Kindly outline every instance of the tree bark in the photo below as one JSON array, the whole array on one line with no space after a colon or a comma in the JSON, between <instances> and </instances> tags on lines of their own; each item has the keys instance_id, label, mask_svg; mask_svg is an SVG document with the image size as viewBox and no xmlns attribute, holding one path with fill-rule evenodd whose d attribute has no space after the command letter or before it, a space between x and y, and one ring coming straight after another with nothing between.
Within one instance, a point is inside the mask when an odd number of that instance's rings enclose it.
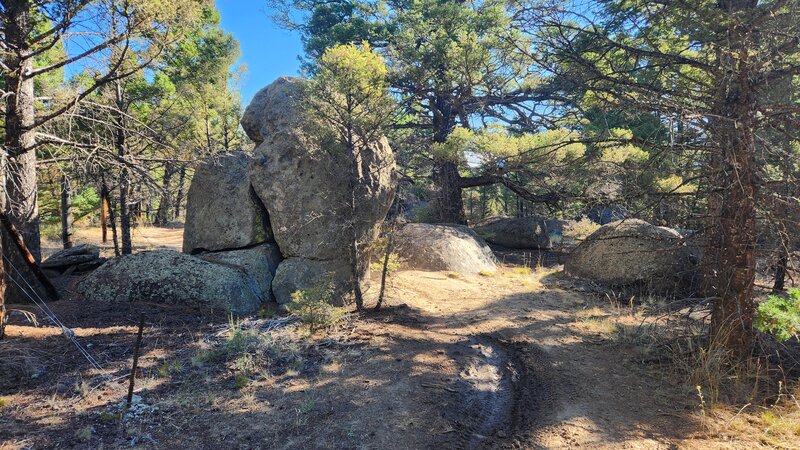
<instances>
[{"instance_id":1,"label":"tree bark","mask_svg":"<svg viewBox=\"0 0 800 450\"><path fill-rule=\"evenodd\" d=\"M184 195L185 185L186 167L182 165L179 171L179 175L177 193L175 201L175 208L174 217L179 219Z\"/></svg>"},{"instance_id":2,"label":"tree bark","mask_svg":"<svg viewBox=\"0 0 800 450\"><path fill-rule=\"evenodd\" d=\"M116 257L121 255L116 223L115 202L111 201L109 205L108 212L109 225L110 225L112 233L112 238L115 254Z\"/></svg>"},{"instance_id":3,"label":"tree bark","mask_svg":"<svg viewBox=\"0 0 800 450\"><path fill-rule=\"evenodd\" d=\"M120 203L119 207L120 217L121 245L121 254L132 254L131 226L131 213L129 201L130 187L130 176L128 167L125 165L127 158L125 120L123 113L126 109L121 82L117 81L115 84L116 88L116 104L119 112L116 124L116 140L115 145L123 165L120 172L119 185L119 193Z\"/></svg>"},{"instance_id":4,"label":"tree bark","mask_svg":"<svg viewBox=\"0 0 800 450\"><path fill-rule=\"evenodd\" d=\"M165 164L162 190L158 208L155 216L154 224L158 226L166 226L172 218L171 216L173 212L172 197L172 188L171 183L172 177L175 171L173 164L169 163Z\"/></svg>"},{"instance_id":5,"label":"tree bark","mask_svg":"<svg viewBox=\"0 0 800 450\"><path fill-rule=\"evenodd\" d=\"M29 41L32 32L31 5L29 1L23 0L7 1L4 25L5 40L10 45L3 62L11 69L5 72L5 88L11 93L6 101L5 122L5 148L8 155L5 184L7 200L6 211L10 219L23 236L26 245L38 262L41 257L37 192L35 141L34 79L25 75L33 69L33 61Z\"/></svg>"},{"instance_id":6,"label":"tree bark","mask_svg":"<svg viewBox=\"0 0 800 450\"><path fill-rule=\"evenodd\" d=\"M63 248L66 249L72 248L73 244L72 239L72 225L73 221L72 208L72 201L70 180L66 175L62 175L61 182L61 225L62 231L61 233Z\"/></svg>"},{"instance_id":7,"label":"tree bark","mask_svg":"<svg viewBox=\"0 0 800 450\"><path fill-rule=\"evenodd\" d=\"M460 177L456 163L452 161L437 161L433 174L433 179L437 189L438 218L440 222L447 223L466 224L461 192Z\"/></svg>"},{"instance_id":8,"label":"tree bark","mask_svg":"<svg viewBox=\"0 0 800 450\"><path fill-rule=\"evenodd\" d=\"M435 160L433 170L433 181L437 191L436 201L438 208L438 221L445 223L466 224L462 194L461 179L456 162L451 160ZM443 144L455 126L456 117L453 112L452 99L446 94L437 94L434 100L432 109L433 117L433 144Z\"/></svg>"},{"instance_id":9,"label":"tree bark","mask_svg":"<svg viewBox=\"0 0 800 450\"><path fill-rule=\"evenodd\" d=\"M719 247L713 256L714 270L716 274L711 329L712 344L720 346L738 357L746 357L751 354L754 334L753 325L755 314L754 300L756 225L755 200L758 194L759 184L755 160L756 98L749 66L751 64L744 37L736 29L729 30L731 53L719 53L720 66L726 69L724 77L718 81L716 127L713 131L720 147L720 168L718 185L721 189L718 205L718 222L711 228L718 230L718 237L714 238ZM738 0L723 1L732 11L748 7L749 3Z\"/></svg>"},{"instance_id":10,"label":"tree bark","mask_svg":"<svg viewBox=\"0 0 800 450\"><path fill-rule=\"evenodd\" d=\"M778 260L776 264L775 274L775 278L772 290L773 293L779 293L785 291L785 283L788 267L788 261L789 257L788 252L788 247L789 243L781 239Z\"/></svg>"},{"instance_id":11,"label":"tree bark","mask_svg":"<svg viewBox=\"0 0 800 450\"><path fill-rule=\"evenodd\" d=\"M131 224L131 211L129 203L129 189L128 172L127 170L123 170L120 176L119 198L120 228L120 242L121 254L132 254Z\"/></svg>"},{"instance_id":12,"label":"tree bark","mask_svg":"<svg viewBox=\"0 0 800 450\"><path fill-rule=\"evenodd\" d=\"M716 269L717 275L716 298L712 313L712 341L741 356L749 355L752 347L754 313L753 290L755 278L755 238L756 234L755 203L758 187L754 182L754 137L745 132L742 136L734 136L723 149L726 167L723 173L725 184L719 216L720 245Z\"/></svg>"}]
</instances>

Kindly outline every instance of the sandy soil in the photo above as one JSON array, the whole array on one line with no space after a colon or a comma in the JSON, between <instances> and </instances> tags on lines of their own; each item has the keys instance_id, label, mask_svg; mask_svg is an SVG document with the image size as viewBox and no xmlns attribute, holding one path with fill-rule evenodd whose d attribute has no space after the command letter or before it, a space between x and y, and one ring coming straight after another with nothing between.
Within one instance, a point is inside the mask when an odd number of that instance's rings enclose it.
<instances>
[{"instance_id":1,"label":"sandy soil","mask_svg":"<svg viewBox=\"0 0 800 450\"><path fill-rule=\"evenodd\" d=\"M132 229L132 240L134 251L161 249L170 249L178 251L182 250L183 229L179 227L169 228L142 225ZM89 243L101 247L102 256L113 257L114 253L113 241L109 229L106 243L102 243L102 232L100 227L76 227L72 238L75 245ZM45 239L42 243L42 256L45 258L61 249L63 244L59 241Z\"/></svg>"},{"instance_id":2,"label":"sandy soil","mask_svg":"<svg viewBox=\"0 0 800 450\"><path fill-rule=\"evenodd\" d=\"M764 440L764 422L758 414L736 413L738 407L702 410L696 392L675 369L646 362L634 345L618 337L620 327L636 327L643 318L626 305L611 305L607 298L567 287L557 266L535 270L507 265L492 276L469 276L435 272L401 271L392 276L385 309L378 313L353 314L331 331L310 336L295 323L275 328L275 319L248 318L234 328L259 336L258 346L243 359L216 361L203 357L230 340L230 320L202 311L147 304L125 305L87 304L66 300L50 305L103 368L96 371L52 325L33 326L15 315L0 349L0 448L289 448L439 449L444 448L772 448L774 441ZM142 399L127 416L118 407L125 395L139 314L147 317L136 393Z\"/></svg>"}]
</instances>

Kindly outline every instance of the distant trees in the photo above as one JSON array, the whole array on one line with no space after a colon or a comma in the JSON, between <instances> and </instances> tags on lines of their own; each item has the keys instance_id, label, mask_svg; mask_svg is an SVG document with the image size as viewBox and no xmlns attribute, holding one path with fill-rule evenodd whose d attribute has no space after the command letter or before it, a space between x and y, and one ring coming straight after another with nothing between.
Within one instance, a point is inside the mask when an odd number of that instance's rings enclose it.
<instances>
[{"instance_id":1,"label":"distant trees","mask_svg":"<svg viewBox=\"0 0 800 450\"><path fill-rule=\"evenodd\" d=\"M178 214L193 161L217 150L239 148L243 139L237 125L242 105L231 83L230 67L238 56L238 43L219 29L219 17L211 1L181 0L167 4L152 0L90 2L74 0L38 2L9 0L0 2L0 19L2 26L0 59L3 63L4 142L7 153L5 208L33 254L39 259L39 197L45 195L48 201L45 218L54 224L60 217L63 245L68 246L72 220L70 200L74 198L84 215L87 198L99 209L101 191L117 192L117 200L109 196L113 225L120 223L121 252L131 252L131 225L140 214L149 214L162 225ZM6 245L6 257L14 256Z\"/></svg>"},{"instance_id":2,"label":"distant trees","mask_svg":"<svg viewBox=\"0 0 800 450\"><path fill-rule=\"evenodd\" d=\"M49 135L42 130L102 87L135 73L151 63L164 48L179 37L183 28L191 25L197 16L197 1L179 0L168 6L153 0L91 2L79 0L58 0L39 2L24 0L5 0L0 3L0 21L4 30L1 36L5 107L4 122L4 144L7 153L6 180L7 211L14 224L20 229L31 252L39 259L39 217L37 201L36 148L49 143L64 143L66 137ZM80 89L71 91L63 90L37 108L35 80L66 67L80 65L86 75ZM66 45L75 50L62 53L58 58L46 59L38 58L53 48Z\"/></svg>"}]
</instances>

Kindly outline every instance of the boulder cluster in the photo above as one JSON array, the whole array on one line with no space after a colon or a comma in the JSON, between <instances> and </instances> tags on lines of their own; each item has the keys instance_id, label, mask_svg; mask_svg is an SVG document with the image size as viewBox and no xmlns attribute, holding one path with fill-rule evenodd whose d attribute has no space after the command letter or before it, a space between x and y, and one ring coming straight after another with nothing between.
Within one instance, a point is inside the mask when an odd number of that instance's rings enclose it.
<instances>
[{"instance_id":1,"label":"boulder cluster","mask_svg":"<svg viewBox=\"0 0 800 450\"><path fill-rule=\"evenodd\" d=\"M258 92L242 117L242 127L257 146L252 153L236 152L217 155L197 166L188 196L182 253L162 250L126 255L106 263L79 282L75 290L87 299L115 301L151 301L208 307L240 314L253 312L266 302L289 303L294 292L325 284L333 288L332 302L347 304L356 279L368 288L370 255L369 244L375 239L395 196L394 157L385 137L361 149L355 156L358 170L353 170L353 161L334 140L326 138L307 119L300 100L305 93L303 80L283 77ZM674 291L685 285L695 260L680 232L634 219L627 219L603 225L573 250L565 263L566 273L609 286L641 286L651 290ZM539 217L490 218L471 229L463 226L407 223L395 231L395 249L406 268L472 274L496 271L496 259L484 239L499 247L564 251L562 231L567 222ZM57 253L42 264L46 270L59 273L93 268L103 263L96 247L83 246ZM358 268L351 263L352 242L360 243Z\"/></svg>"},{"instance_id":2,"label":"boulder cluster","mask_svg":"<svg viewBox=\"0 0 800 450\"><path fill-rule=\"evenodd\" d=\"M182 253L160 250L124 256L107 263L80 282L76 289L86 298L101 300L166 302L218 308L241 314L255 311L265 302L289 303L292 292L328 282L334 289L333 300L341 304L347 302L354 276L358 275L365 288L368 281L369 256L365 250L356 274L348 256L353 240L366 245L374 240L394 198L394 158L386 138L359 150L357 157L359 180L352 180L351 162L335 143L319 139L306 120L301 102L305 87L302 79L282 77L257 93L241 119L243 129L256 144L254 153L236 152L219 155L199 165L189 190Z\"/></svg>"}]
</instances>

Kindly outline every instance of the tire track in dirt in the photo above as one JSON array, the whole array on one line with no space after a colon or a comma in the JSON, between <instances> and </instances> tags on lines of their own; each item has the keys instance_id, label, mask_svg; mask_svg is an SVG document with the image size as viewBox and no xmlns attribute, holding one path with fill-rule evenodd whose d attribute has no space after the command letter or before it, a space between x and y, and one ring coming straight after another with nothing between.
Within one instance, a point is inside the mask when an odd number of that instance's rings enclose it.
<instances>
[{"instance_id":1,"label":"tire track in dirt","mask_svg":"<svg viewBox=\"0 0 800 450\"><path fill-rule=\"evenodd\" d=\"M465 450L507 448L523 448L534 437L536 427L543 424L556 413L556 398L554 376L546 355L530 339L521 337L504 340L491 335L479 335L470 337L454 345L449 354L458 362L461 368L457 385L461 417L456 421L460 428L457 448Z\"/></svg>"}]
</instances>

